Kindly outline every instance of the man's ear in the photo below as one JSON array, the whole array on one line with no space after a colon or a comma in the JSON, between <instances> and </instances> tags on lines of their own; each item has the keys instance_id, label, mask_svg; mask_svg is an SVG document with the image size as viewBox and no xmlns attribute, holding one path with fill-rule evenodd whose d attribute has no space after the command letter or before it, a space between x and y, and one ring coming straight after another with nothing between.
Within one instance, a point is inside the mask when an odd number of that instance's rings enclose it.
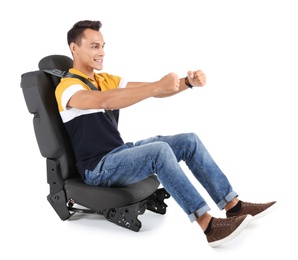
<instances>
[{"instance_id":1,"label":"man's ear","mask_svg":"<svg viewBox=\"0 0 298 260\"><path fill-rule=\"evenodd\" d=\"M71 42L70 45L70 49L73 54L76 50L77 46L74 42Z\"/></svg>"}]
</instances>

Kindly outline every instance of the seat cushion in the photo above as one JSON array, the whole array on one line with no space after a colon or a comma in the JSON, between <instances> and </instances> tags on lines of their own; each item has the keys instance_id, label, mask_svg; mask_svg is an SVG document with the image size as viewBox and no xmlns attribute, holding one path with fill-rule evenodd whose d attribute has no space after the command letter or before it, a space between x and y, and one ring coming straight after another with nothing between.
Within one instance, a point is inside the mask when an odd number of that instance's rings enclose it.
<instances>
[{"instance_id":1,"label":"seat cushion","mask_svg":"<svg viewBox=\"0 0 298 260\"><path fill-rule=\"evenodd\" d=\"M121 207L135 203L141 201L145 199L154 193L158 188L160 184L155 174L145 179L137 183L128 186L122 187L104 187L92 186L88 185L80 178L73 178L65 180L65 187L66 195L68 200L73 199L75 203L93 210L98 211L108 209Z\"/></svg>"}]
</instances>

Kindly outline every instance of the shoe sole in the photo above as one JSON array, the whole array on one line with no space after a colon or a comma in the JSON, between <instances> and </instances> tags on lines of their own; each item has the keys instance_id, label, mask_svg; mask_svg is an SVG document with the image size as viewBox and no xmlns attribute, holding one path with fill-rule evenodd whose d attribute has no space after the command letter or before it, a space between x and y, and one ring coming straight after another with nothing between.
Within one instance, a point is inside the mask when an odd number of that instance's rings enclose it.
<instances>
[{"instance_id":1,"label":"shoe sole","mask_svg":"<svg viewBox=\"0 0 298 260\"><path fill-rule=\"evenodd\" d=\"M238 227L238 228L233 231L230 235L220 240L212 242L209 243L209 246L213 248L216 247L217 247L232 240L233 239L237 236L243 231L253 218L251 215L247 215L247 216L243 221Z\"/></svg>"},{"instance_id":2,"label":"shoe sole","mask_svg":"<svg viewBox=\"0 0 298 260\"><path fill-rule=\"evenodd\" d=\"M276 202L274 204L265 210L258 214L254 216L253 215L252 221L254 221L263 217L275 210L279 205L279 204L280 203Z\"/></svg>"}]
</instances>

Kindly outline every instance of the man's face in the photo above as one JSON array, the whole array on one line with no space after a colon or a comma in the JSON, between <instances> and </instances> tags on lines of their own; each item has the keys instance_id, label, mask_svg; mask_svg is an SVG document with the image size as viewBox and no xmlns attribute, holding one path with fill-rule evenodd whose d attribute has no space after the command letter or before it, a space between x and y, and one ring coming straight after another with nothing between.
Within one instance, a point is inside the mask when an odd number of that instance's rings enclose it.
<instances>
[{"instance_id":1,"label":"man's face","mask_svg":"<svg viewBox=\"0 0 298 260\"><path fill-rule=\"evenodd\" d=\"M79 46L75 44L73 46L74 59L77 67L86 69L91 70L91 69L102 70L103 66L103 59L105 54L103 49L105 44L103 37L102 33L101 32L90 29L86 29L84 33L84 37L82 38L81 45Z\"/></svg>"}]
</instances>

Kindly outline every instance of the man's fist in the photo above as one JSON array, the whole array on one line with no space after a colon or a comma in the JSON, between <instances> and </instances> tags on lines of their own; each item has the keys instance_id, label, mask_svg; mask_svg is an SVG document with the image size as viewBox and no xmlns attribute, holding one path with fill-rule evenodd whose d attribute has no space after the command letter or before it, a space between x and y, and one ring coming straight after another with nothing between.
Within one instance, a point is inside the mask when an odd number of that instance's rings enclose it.
<instances>
[{"instance_id":1,"label":"man's fist","mask_svg":"<svg viewBox=\"0 0 298 260\"><path fill-rule=\"evenodd\" d=\"M180 82L178 75L177 75L174 73L169 73L159 80L160 85L162 89L161 90L162 94L167 94L178 91L179 90Z\"/></svg>"},{"instance_id":2,"label":"man's fist","mask_svg":"<svg viewBox=\"0 0 298 260\"><path fill-rule=\"evenodd\" d=\"M191 85L195 87L196 86L204 86L206 83L206 77L202 70L199 70L195 71L188 71L188 79Z\"/></svg>"}]
</instances>

